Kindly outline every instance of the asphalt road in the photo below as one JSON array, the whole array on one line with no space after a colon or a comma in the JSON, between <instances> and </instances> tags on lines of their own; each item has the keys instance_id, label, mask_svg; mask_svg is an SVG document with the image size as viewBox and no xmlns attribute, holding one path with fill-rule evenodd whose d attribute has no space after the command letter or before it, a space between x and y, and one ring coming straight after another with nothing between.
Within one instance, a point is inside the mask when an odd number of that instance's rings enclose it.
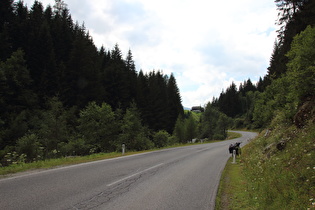
<instances>
[{"instance_id":1,"label":"asphalt road","mask_svg":"<svg viewBox=\"0 0 315 210\"><path fill-rule=\"evenodd\" d=\"M116 209L120 210L127 209L171 209L190 210L213 209L218 185L221 173L229 156L228 151L229 144L237 141L245 143L255 137L256 133L242 132L243 136L237 139L208 144L204 144L168 149L129 156L64 167L0 179L0 209Z\"/></svg>"}]
</instances>

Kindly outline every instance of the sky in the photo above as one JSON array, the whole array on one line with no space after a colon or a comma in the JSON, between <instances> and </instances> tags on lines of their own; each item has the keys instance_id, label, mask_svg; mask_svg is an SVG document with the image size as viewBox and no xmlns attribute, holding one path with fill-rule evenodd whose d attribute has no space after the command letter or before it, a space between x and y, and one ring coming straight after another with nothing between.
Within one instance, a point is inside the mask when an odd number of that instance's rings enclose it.
<instances>
[{"instance_id":1,"label":"sky","mask_svg":"<svg viewBox=\"0 0 315 210\"><path fill-rule=\"evenodd\" d=\"M203 106L216 97L233 82L237 85L250 78L253 84L266 74L276 37L277 27L275 23L277 19L277 12L274 0L227 0L221 1L213 0L87 0L65 0L73 21L85 26L97 47L104 46L106 50L111 50L117 42L125 58L129 48L133 55L137 71L147 72L160 70L165 74L169 75L172 73L175 77L180 93L184 107ZM54 5L55 0L39 0L46 9L47 4ZM35 0L23 0L30 10Z\"/></svg>"}]
</instances>

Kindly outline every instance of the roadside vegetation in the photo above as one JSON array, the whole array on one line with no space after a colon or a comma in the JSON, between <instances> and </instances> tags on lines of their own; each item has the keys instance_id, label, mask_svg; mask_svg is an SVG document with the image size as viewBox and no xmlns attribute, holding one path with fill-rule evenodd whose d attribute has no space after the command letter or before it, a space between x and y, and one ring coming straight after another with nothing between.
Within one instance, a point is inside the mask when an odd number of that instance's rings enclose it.
<instances>
[{"instance_id":1,"label":"roadside vegetation","mask_svg":"<svg viewBox=\"0 0 315 210\"><path fill-rule=\"evenodd\" d=\"M255 128L260 128L260 135L244 147L236 164L227 163L221 181L215 209L315 209L315 67L314 63L315 53L315 36L314 1L284 1L276 0L279 11L279 24L283 27L278 31L279 39L276 43L266 78L268 83L263 92L256 93L252 111L246 113L252 116L251 123L243 117L236 119L238 125L249 125Z\"/></svg>"},{"instance_id":2,"label":"roadside vegetation","mask_svg":"<svg viewBox=\"0 0 315 210\"><path fill-rule=\"evenodd\" d=\"M45 160L41 160L33 162L26 163L25 161L18 161L13 163L8 166L4 167L0 167L0 178L12 175L16 173L35 170L48 169L58 167L83 163L95 161L119 157L142 153L161 149L178 147L194 145L195 144L200 144L200 142L195 143L189 143L181 144L183 143L178 143L171 145L162 147L158 149L154 149L139 151L127 151L124 155L120 152L104 153L97 153L89 155L83 156L70 156L52 159ZM240 137L240 134L233 132L228 132L228 136L227 139L232 139ZM13 157L18 156L17 152L12 154L8 154L12 159L16 159L21 157ZM205 141L202 143L211 143L216 142L222 140L213 140L209 141Z\"/></svg>"},{"instance_id":3,"label":"roadside vegetation","mask_svg":"<svg viewBox=\"0 0 315 210\"><path fill-rule=\"evenodd\" d=\"M315 132L315 123L311 123L302 129L298 129L294 126L284 127L280 127L268 132L265 129L255 140L243 147L241 157L237 158L237 163L233 165L231 159L228 161L222 176L216 202L216 209L311 209L315 209Z\"/></svg>"}]
</instances>

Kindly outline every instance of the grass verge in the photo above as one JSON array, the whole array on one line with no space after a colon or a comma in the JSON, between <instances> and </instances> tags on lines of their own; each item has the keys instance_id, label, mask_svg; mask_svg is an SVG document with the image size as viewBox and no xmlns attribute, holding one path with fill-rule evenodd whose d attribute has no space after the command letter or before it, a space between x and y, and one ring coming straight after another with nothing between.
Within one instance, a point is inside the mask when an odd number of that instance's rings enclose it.
<instances>
[{"instance_id":1,"label":"grass verge","mask_svg":"<svg viewBox=\"0 0 315 210\"><path fill-rule=\"evenodd\" d=\"M220 183L216 200L216 204L215 208L216 210L237 209L253 209L249 207L248 200L248 195L246 185L246 177L242 173L242 169L243 165L239 159L236 159L236 163L232 163L232 158L230 158L227 163L222 175Z\"/></svg>"},{"instance_id":2,"label":"grass verge","mask_svg":"<svg viewBox=\"0 0 315 210\"><path fill-rule=\"evenodd\" d=\"M221 178L216 201L216 209L286 209L315 209L315 134L314 123L302 129L298 129L293 126L275 128L267 135L263 132L243 148L241 157L237 164L232 164L228 161Z\"/></svg>"},{"instance_id":3,"label":"grass verge","mask_svg":"<svg viewBox=\"0 0 315 210\"><path fill-rule=\"evenodd\" d=\"M13 164L9 166L5 167L0 167L0 175L3 176L10 174L27 171L29 170L44 169L53 168L59 166L63 166L77 164L87 162L112 158L122 156L121 153L101 153L99 154L94 154L86 156L63 157L61 158L38 161L30 163L25 163ZM128 154L135 154L133 153L125 153Z\"/></svg>"},{"instance_id":4,"label":"grass verge","mask_svg":"<svg viewBox=\"0 0 315 210\"><path fill-rule=\"evenodd\" d=\"M229 140L241 137L242 135L239 133L234 132L232 131L228 131L227 141L228 140Z\"/></svg>"}]
</instances>

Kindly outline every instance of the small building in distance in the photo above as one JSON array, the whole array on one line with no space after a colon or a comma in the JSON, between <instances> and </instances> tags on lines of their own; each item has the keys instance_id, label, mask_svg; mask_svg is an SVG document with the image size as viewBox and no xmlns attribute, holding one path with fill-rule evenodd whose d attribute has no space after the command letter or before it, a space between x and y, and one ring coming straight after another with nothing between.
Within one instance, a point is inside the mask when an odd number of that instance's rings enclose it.
<instances>
[{"instance_id":1,"label":"small building in distance","mask_svg":"<svg viewBox=\"0 0 315 210\"><path fill-rule=\"evenodd\" d=\"M200 106L193 106L190 111L200 113L200 112L204 112L204 108Z\"/></svg>"}]
</instances>

